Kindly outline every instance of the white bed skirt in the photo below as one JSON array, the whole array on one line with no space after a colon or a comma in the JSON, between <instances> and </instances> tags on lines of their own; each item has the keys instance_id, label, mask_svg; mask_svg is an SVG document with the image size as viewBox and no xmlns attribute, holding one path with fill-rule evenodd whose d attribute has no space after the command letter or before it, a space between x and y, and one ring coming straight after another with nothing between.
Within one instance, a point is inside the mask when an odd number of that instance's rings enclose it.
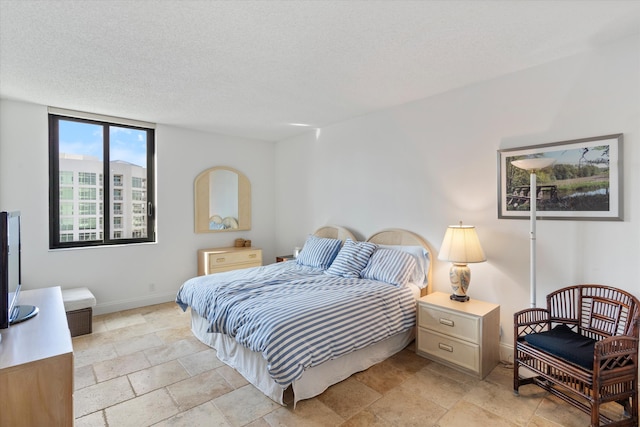
<instances>
[{"instance_id":1,"label":"white bed skirt","mask_svg":"<svg viewBox=\"0 0 640 427\"><path fill-rule=\"evenodd\" d=\"M328 387L345 379L357 372L362 371L404 349L414 338L415 330L411 329L368 347L345 355L304 371L303 376L292 384L294 396L294 406L298 401L314 397L325 391ZM267 362L261 354L250 350L237 343L234 339L219 333L207 333L209 323L191 309L192 325L192 330L195 336L205 344L215 349L220 360L235 369L253 385L274 401L284 405L284 390L268 375Z\"/></svg>"}]
</instances>

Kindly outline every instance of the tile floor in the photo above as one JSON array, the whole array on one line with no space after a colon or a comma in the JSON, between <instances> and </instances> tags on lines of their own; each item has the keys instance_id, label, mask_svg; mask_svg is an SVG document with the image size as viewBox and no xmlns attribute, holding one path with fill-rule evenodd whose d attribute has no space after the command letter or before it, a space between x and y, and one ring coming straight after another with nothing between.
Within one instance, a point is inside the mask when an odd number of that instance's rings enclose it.
<instances>
[{"instance_id":1,"label":"tile floor","mask_svg":"<svg viewBox=\"0 0 640 427\"><path fill-rule=\"evenodd\" d=\"M397 355L332 387L316 398L299 402L296 409L280 406L266 397L232 369L216 359L214 351L194 338L190 331L190 315L181 311L174 302L93 317L93 334L74 337L75 369L74 407L77 427L94 426L248 426L252 427L281 426L481 426L580 427L589 425L589 417L533 385L522 386L519 398L512 395L512 370L499 365L482 381L415 355L412 344Z\"/></svg>"}]
</instances>

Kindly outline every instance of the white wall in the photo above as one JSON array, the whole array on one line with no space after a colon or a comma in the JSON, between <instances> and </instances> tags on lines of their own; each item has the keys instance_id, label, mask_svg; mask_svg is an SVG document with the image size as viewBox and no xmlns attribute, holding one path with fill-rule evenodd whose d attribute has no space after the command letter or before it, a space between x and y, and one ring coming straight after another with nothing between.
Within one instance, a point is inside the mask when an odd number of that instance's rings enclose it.
<instances>
[{"instance_id":1,"label":"white wall","mask_svg":"<svg viewBox=\"0 0 640 427\"><path fill-rule=\"evenodd\" d=\"M537 238L538 305L543 307L545 294L557 288L586 282L607 284L628 290L640 297L636 268L640 263L640 167L640 37L633 37L580 55L323 128L317 138L314 132L278 143L276 150L276 212L277 250L283 254L303 242L308 232L325 223L344 225L363 239L383 228L398 227L415 231L428 240L437 253L447 225L461 221L475 225L488 259L486 263L472 265L470 297L500 303L504 348L512 341L513 312L529 306L529 223L525 220L497 219L497 150L624 132L624 222L572 221L538 221ZM433 289L449 293L448 263L435 260Z\"/></svg>"},{"instance_id":2,"label":"white wall","mask_svg":"<svg viewBox=\"0 0 640 427\"><path fill-rule=\"evenodd\" d=\"M266 261L275 260L274 241L274 144L192 131L159 124L156 130L157 172L157 244L152 244L50 251L48 247L48 148L47 107L2 99L0 103L0 210L20 210L22 214L23 284L26 289L59 285L63 287L88 286L98 300L96 314L173 300L181 282L197 274L197 248L232 246L236 237L251 239L254 245L263 248ZM252 231L194 234L193 182L201 171L216 165L231 166L247 175L252 185Z\"/></svg>"}]
</instances>

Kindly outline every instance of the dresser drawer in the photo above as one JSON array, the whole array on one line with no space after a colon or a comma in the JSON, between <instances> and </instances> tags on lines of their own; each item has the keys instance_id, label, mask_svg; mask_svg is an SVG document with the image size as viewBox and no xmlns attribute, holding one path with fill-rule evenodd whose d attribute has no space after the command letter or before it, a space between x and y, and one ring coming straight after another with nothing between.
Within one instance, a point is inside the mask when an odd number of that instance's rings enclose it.
<instances>
[{"instance_id":1,"label":"dresser drawer","mask_svg":"<svg viewBox=\"0 0 640 427\"><path fill-rule=\"evenodd\" d=\"M476 373L480 372L480 346L476 344L471 343L440 334L436 332L420 328L418 331L419 337L417 351L431 357L449 364L457 366Z\"/></svg>"},{"instance_id":2,"label":"dresser drawer","mask_svg":"<svg viewBox=\"0 0 640 427\"><path fill-rule=\"evenodd\" d=\"M424 304L419 304L418 321L418 326L422 328L426 328L446 335L475 343L479 343L480 333L480 319L476 316L469 316L459 312L455 312L440 308Z\"/></svg>"},{"instance_id":3,"label":"dresser drawer","mask_svg":"<svg viewBox=\"0 0 640 427\"><path fill-rule=\"evenodd\" d=\"M198 275L204 275L228 271L253 267L258 267L262 265L262 250L258 248L243 248L230 247L228 248L220 248L202 249L198 250Z\"/></svg>"},{"instance_id":4,"label":"dresser drawer","mask_svg":"<svg viewBox=\"0 0 640 427\"><path fill-rule=\"evenodd\" d=\"M231 252L225 252L217 253L213 252L209 254L209 269L216 269L223 266L245 263L257 263L261 266L261 251L257 250L243 250L245 251Z\"/></svg>"}]
</instances>

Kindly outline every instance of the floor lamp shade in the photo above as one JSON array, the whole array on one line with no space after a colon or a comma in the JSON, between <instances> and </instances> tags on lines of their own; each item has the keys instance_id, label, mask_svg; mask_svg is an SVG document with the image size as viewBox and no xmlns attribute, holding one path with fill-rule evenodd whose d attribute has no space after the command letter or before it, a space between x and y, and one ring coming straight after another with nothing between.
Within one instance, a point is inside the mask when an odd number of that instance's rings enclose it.
<instances>
[{"instance_id":1,"label":"floor lamp shade","mask_svg":"<svg viewBox=\"0 0 640 427\"><path fill-rule=\"evenodd\" d=\"M460 225L453 225L448 227L441 246L438 258L441 260L452 262L452 266L450 270L450 279L453 292L451 299L459 301L468 301L467 291L470 283L470 270L467 264L487 261L479 240L474 226Z\"/></svg>"},{"instance_id":2,"label":"floor lamp shade","mask_svg":"<svg viewBox=\"0 0 640 427\"><path fill-rule=\"evenodd\" d=\"M536 171L549 167L555 163L555 159L551 158L544 158L531 158L511 161L511 164L516 167L530 172L530 189L529 193L530 215L530 307L536 308L536 222L537 200L537 182Z\"/></svg>"}]
</instances>

